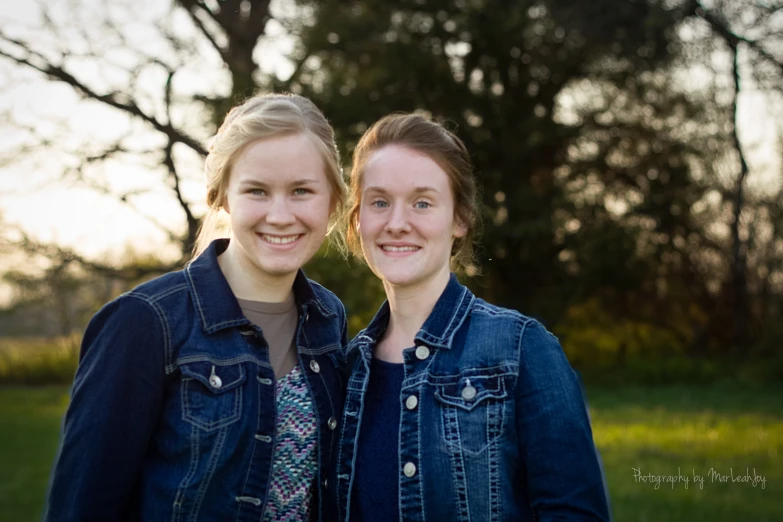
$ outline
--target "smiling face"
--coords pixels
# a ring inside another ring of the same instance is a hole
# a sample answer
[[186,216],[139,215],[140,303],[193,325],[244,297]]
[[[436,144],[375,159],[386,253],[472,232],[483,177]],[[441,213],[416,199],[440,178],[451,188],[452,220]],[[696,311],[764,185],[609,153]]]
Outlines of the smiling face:
[[466,228],[455,220],[454,199],[448,176],[436,162],[426,155],[405,146],[388,145],[372,153],[365,166],[362,178],[361,197],[358,219],[358,229],[364,256],[371,270],[387,285],[395,287],[426,287],[431,283],[446,281],[450,270],[451,249],[454,238],[464,237]]
[[325,171],[324,162],[310,138],[305,133],[254,141],[242,150],[232,168],[224,205],[229,214],[233,236],[227,252],[258,280],[272,282],[294,278],[296,273],[316,252],[324,241],[333,204],[332,192]]

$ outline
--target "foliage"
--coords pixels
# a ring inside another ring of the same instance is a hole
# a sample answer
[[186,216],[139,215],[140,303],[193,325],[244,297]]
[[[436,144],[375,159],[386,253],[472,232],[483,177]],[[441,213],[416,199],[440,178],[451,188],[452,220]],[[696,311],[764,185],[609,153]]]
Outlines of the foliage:
[[72,335],[56,339],[44,338],[0,338],[0,386],[11,385],[35,385],[68,384],[72,382],[78,362],[79,348],[79,335]]
[[[67,86],[87,102],[125,117],[130,131],[74,140],[25,127],[30,142],[5,154],[11,163],[34,157],[38,147],[64,155],[60,178],[117,198],[117,205],[130,206],[161,228],[178,256],[146,263],[124,259],[118,263],[91,259],[78,252],[23,236],[16,246],[51,261],[48,274],[66,264],[133,282],[186,263],[204,206],[193,196],[194,172],[206,153],[208,140],[229,106],[258,88],[299,92],[312,98],[333,122],[346,162],[355,142],[372,121],[392,111],[424,111],[453,128],[469,147],[483,188],[484,230],[476,262],[464,278],[479,296],[542,319],[555,331],[567,333],[564,344],[578,359],[609,350],[621,359],[628,350],[692,357],[767,357],[778,351],[774,324],[783,307],[783,182],[758,191],[751,185],[758,168],[739,131],[737,115],[741,93],[756,92],[780,101],[783,72],[779,2],[675,0],[567,2],[563,0],[531,0],[495,3],[484,0],[405,0],[389,3],[360,0],[293,0],[289,2],[180,1],[156,6],[157,17],[143,17],[121,2],[96,8],[76,0],[66,14],[44,3],[44,43],[15,28],[0,27],[0,57],[5,64]],[[333,253],[313,261],[307,270],[346,301],[352,334],[365,323],[382,299],[380,285],[363,265],[341,262]],[[182,213],[181,224],[161,223],[143,202],[151,186],[161,186]],[[115,164],[140,166],[152,181],[120,191],[109,173]],[[264,51],[279,44],[285,71],[275,75]],[[140,41],[126,20],[133,17],[146,27],[147,40]],[[108,72],[101,81],[82,72],[85,63]],[[598,323],[612,331],[612,341],[595,333]]]

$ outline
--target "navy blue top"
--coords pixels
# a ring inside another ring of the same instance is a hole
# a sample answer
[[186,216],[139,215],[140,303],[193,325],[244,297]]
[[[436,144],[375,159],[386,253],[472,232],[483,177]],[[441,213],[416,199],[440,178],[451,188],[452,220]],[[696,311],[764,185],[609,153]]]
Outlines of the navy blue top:
[[370,373],[357,448],[355,479],[351,507],[351,521],[396,522],[400,521],[398,499],[400,466],[398,442],[401,409],[400,396],[404,375],[404,363],[391,363],[372,358],[370,366]]

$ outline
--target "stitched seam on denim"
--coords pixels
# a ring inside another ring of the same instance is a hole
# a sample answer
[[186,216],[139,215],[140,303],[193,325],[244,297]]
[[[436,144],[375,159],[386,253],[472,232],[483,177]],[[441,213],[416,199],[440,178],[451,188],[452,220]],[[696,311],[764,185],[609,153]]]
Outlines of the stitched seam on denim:
[[189,287],[192,288],[192,294],[194,301],[195,307],[201,319],[203,327],[206,328],[208,327],[203,311],[198,293],[191,272],[191,265],[188,265],[185,269],[185,274],[190,283]]
[[[504,406],[502,402],[498,404],[498,400],[486,405],[485,420],[485,428],[486,443],[479,448],[478,450],[474,451],[470,449],[463,448],[466,454],[473,457],[479,456],[486,452],[489,447],[497,443],[500,437],[502,430],[504,412],[503,410]],[[497,427],[493,423],[493,417],[497,417]]]
[[[498,434],[493,442],[491,440],[492,436],[489,429],[492,420],[488,418],[487,429],[487,438],[491,441],[488,445],[487,458],[488,465],[489,507],[490,509],[488,522],[498,522],[501,518],[501,514],[500,496],[499,492],[500,488],[499,465],[499,436],[503,431],[503,425],[505,414],[504,409],[506,405],[500,404],[500,418]],[[488,417],[491,412],[488,410]]]
[[165,288],[156,293],[146,294],[135,289],[131,291],[127,294],[137,296],[142,296],[152,302],[157,302],[171,295],[188,289],[187,283],[183,282],[170,287]]
[[197,522],[199,512],[210,483],[214,475],[219,459],[221,453],[227,437],[227,428],[223,428],[218,433],[217,438],[211,456],[206,474],[199,489],[192,513],[190,518],[192,522]]
[[330,307],[325,305],[320,298],[318,294],[317,290],[321,290],[325,295],[339,302],[339,298],[335,294],[318,283],[314,281],[308,279],[308,281],[313,288],[313,292],[315,297],[315,301],[319,308],[323,316],[327,318],[334,317],[336,314]]
[[[191,436],[190,438],[191,454],[188,472],[179,484],[177,493],[175,496],[175,501],[174,506],[175,512],[172,521],[177,522],[180,518],[186,495],[186,490],[195,475],[197,467],[198,455],[198,427],[191,425]],[[177,508],[177,497],[181,499]]]
[[186,382],[196,381],[198,386],[204,386],[201,382],[196,379],[189,377],[182,378],[183,387],[181,385],[183,405],[183,420],[188,423],[199,427],[208,432],[225,427],[239,420],[241,416],[241,409],[243,401],[243,391],[241,387],[238,387],[234,390],[222,395],[228,395],[228,393],[235,395],[234,407],[234,411],[230,416],[218,421],[214,423],[206,423],[202,421],[194,416],[189,414],[190,408],[190,404],[188,398]]
[[403,390],[416,385],[422,382],[435,386],[453,384],[460,381],[461,378],[465,377],[482,379],[487,378],[514,376],[518,376],[518,368],[514,368],[513,365],[506,364],[487,368],[482,368],[482,370],[486,370],[503,369],[502,373],[476,373],[464,372],[456,374],[440,375],[433,375],[429,373],[429,366],[420,372],[418,372],[403,383]]
[[236,326],[250,324],[249,320],[245,318],[238,318],[224,321],[210,325],[207,328],[208,333],[213,333],[221,329],[227,328],[232,326]]
[[534,320],[523,315],[517,311],[493,306],[481,303],[476,303],[473,307],[473,311],[477,313],[482,313],[494,317],[508,317],[514,319],[518,319],[526,323]]
[[[346,497],[346,521],[350,515],[350,497],[353,487],[355,476],[355,469],[357,454],[355,448],[360,434],[361,422],[358,420],[362,418],[364,407],[364,400],[369,378],[369,370],[365,362],[365,373],[361,390],[359,393],[359,409],[356,416],[355,428],[353,437],[354,445],[353,443],[352,460],[350,470],[350,475]],[[341,438],[341,454],[342,452],[342,436]],[[338,500],[338,509],[340,504]]]
[[452,466],[452,485],[457,496],[457,508],[459,520],[465,522],[470,520],[466,473],[458,422],[456,414],[455,408],[451,406],[447,406],[442,412],[441,417],[443,429],[443,435],[450,452],[450,459]]
[[466,288],[463,288],[463,294],[455,312],[445,330],[443,336],[443,340],[450,346],[452,343],[454,335],[459,328],[470,314],[471,307],[475,299]]
[[245,354],[240,356],[229,359],[221,359],[210,357],[212,356],[197,355],[181,357],[174,361],[174,366],[177,367],[181,365],[197,362],[209,362],[218,365],[229,365],[247,362],[255,363],[259,366],[265,367],[271,369],[271,364],[252,355]]
[[315,355],[322,355],[337,351],[342,351],[342,347],[339,341],[337,344],[333,343],[312,348],[304,346],[299,346],[297,347],[302,354]]
[[164,366],[164,373],[168,375],[174,372],[175,368],[171,361],[172,357],[171,342],[171,334],[167,318],[164,311],[156,302],[141,294],[128,293],[127,296],[137,299],[144,303],[154,311],[160,323],[163,334]]
[[[250,456],[246,474],[239,496],[247,496],[247,484],[255,463],[255,457],[257,449],[261,442],[254,438],[252,445],[252,450]],[[257,402],[256,423],[254,433],[258,433],[260,427],[259,422],[261,418],[261,396],[262,390],[261,386],[256,385],[257,393]],[[236,521],[240,520],[241,516],[241,512],[244,506],[244,502],[237,502]]]

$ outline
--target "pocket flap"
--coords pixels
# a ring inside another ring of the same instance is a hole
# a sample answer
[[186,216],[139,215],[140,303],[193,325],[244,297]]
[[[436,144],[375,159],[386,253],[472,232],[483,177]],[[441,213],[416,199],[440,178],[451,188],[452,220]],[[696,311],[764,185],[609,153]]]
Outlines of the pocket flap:
[[235,364],[222,366],[206,361],[194,362],[180,365],[179,367],[183,377],[193,379],[199,382],[208,390],[214,394],[221,394],[231,390],[241,385],[246,380],[245,370],[243,364]]
[[441,402],[469,411],[486,400],[495,399],[503,399],[507,396],[503,376],[471,376],[469,377],[460,377],[456,382],[438,385],[435,394],[436,398]]

